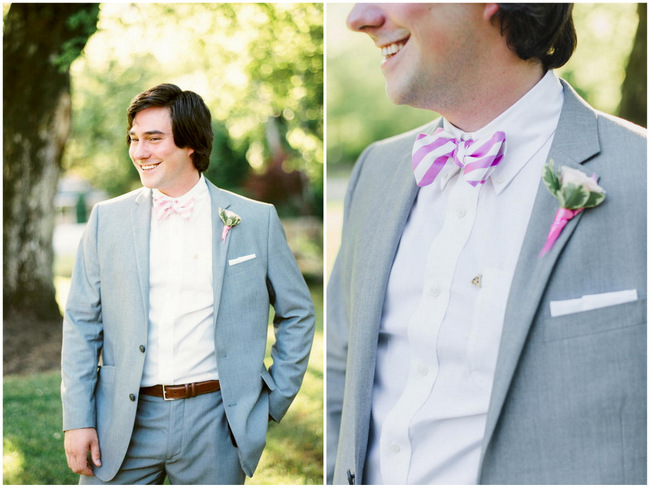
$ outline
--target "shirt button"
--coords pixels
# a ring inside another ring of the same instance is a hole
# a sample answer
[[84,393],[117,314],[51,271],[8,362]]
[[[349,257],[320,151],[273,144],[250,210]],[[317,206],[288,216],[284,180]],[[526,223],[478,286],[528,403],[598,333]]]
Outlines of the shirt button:
[[465,217],[466,215],[466,209],[464,208],[458,208],[456,212],[458,218],[461,219]]
[[428,370],[427,366],[423,364],[419,364],[417,370],[417,371],[421,376],[425,376],[428,374]]
[[145,351],[146,350],[144,345],[140,345],[139,348],[139,349],[143,354]]
[[437,297],[441,294],[441,290],[439,286],[435,286],[431,289],[431,293],[433,297]]
[[129,398],[131,401],[135,401],[136,398],[134,394],[129,394]]
[[393,443],[390,448],[392,452],[397,453],[401,452],[400,451],[400,447],[396,444]]

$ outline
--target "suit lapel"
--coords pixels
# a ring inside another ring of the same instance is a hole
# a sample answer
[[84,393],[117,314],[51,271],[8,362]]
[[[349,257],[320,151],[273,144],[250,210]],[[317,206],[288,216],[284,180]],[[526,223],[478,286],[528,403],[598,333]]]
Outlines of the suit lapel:
[[[544,243],[558,207],[557,201],[548,191],[540,178],[540,183],[529,223],[514,275],[504,321],[503,333],[500,346],[482,450],[483,456],[494,432],[531,326],[552,271],[567,242],[580,223],[582,212],[573,218],[566,226],[550,252],[540,259],[539,254]],[[596,115],[593,110],[563,81],[565,100],[548,158],[554,160],[556,171],[561,165],[583,170],[580,165],[600,151]]]
[[145,315],[147,315],[149,310],[149,269],[150,263],[149,259],[150,241],[151,209],[152,203],[151,190],[143,188],[137,197],[131,211],[131,224],[134,248],[135,252],[135,261],[138,275],[142,301],[144,306]]
[[219,189],[206,179],[210,195],[213,230],[212,259],[213,278],[214,314],[214,323],[216,327],[223,282],[225,275],[227,253],[231,237],[230,233],[223,242],[221,236],[223,230],[224,224],[220,218],[218,212],[219,208],[226,209],[231,205],[226,193]]

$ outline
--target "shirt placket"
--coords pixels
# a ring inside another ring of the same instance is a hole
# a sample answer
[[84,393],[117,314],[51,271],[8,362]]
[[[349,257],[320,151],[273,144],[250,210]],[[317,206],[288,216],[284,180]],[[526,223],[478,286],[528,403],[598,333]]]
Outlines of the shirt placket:
[[182,265],[182,218],[177,215],[171,215],[167,218],[169,226],[169,254],[167,258],[167,268],[166,285],[167,293],[165,306],[166,310],[164,325],[160,330],[160,360],[161,380],[163,384],[173,384],[175,380],[175,330],[182,284],[180,280]]
[[481,185],[474,187],[466,182],[459,175],[451,188],[443,227],[430,246],[425,265],[426,270],[422,293],[419,303],[410,320],[407,329],[410,364],[408,377],[404,391],[388,415],[382,429],[380,440],[380,462],[383,482],[387,484],[407,484],[411,455],[411,445],[409,431],[412,420],[416,413],[428,399],[434,387],[439,371],[437,340],[449,303],[451,286],[458,261],[473,228]]

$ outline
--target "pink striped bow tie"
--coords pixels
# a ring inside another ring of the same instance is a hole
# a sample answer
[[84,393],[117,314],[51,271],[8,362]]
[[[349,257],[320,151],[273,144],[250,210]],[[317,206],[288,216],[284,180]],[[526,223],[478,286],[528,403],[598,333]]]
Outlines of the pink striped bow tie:
[[414,144],[412,155],[412,163],[417,185],[423,187],[431,184],[438,175],[446,168],[450,169],[452,175],[461,167],[464,179],[473,186],[484,183],[503,158],[505,151],[505,134],[499,130],[490,137],[482,138],[475,140],[458,141],[453,135],[442,128],[438,128],[433,135],[419,134]]
[[191,198],[186,201],[181,203],[179,200],[167,197],[157,196],[154,199],[154,210],[157,220],[160,221],[166,218],[170,213],[176,213],[188,220],[190,219],[194,206],[194,198]]

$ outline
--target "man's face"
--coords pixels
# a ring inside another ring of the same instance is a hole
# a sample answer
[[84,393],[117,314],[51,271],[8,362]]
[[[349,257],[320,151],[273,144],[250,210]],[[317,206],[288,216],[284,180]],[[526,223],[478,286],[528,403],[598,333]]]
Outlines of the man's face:
[[483,20],[484,7],[477,4],[357,4],[348,16],[347,23],[350,29],[368,34],[382,51],[383,59],[381,67],[386,80],[386,89],[389,97],[394,103],[403,104],[439,111],[460,95],[456,93],[462,84],[472,84],[472,66],[481,54],[483,37],[487,28]]
[[142,184],[149,188],[155,188],[167,195],[173,197],[181,196],[192,188],[198,179],[199,174],[192,162],[191,155],[195,150],[188,148],[180,148],[176,146],[173,139],[171,113],[169,107],[150,107],[139,112],[135,115],[132,127],[129,132],[130,141],[129,155],[140,176]]

